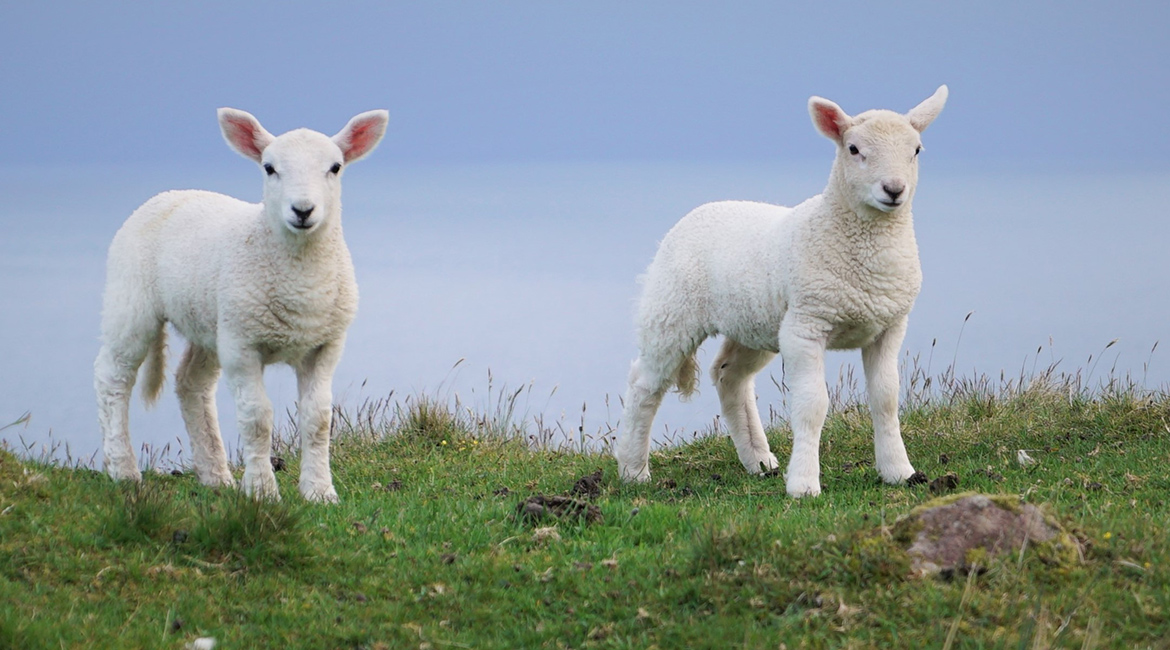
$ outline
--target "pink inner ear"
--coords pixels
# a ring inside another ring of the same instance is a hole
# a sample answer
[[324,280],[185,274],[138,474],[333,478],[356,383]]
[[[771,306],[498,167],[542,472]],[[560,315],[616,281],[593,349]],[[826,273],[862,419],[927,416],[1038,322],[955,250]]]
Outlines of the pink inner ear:
[[348,142],[343,152],[347,161],[361,157],[373,146],[377,139],[379,121],[373,118],[356,123],[348,135]]
[[237,118],[229,117],[224,119],[228,127],[228,134],[231,141],[241,152],[257,160],[261,157],[262,152],[256,143],[257,139],[257,129],[255,124],[248,120]]
[[838,112],[833,107],[825,105],[817,105],[816,109],[819,128],[826,134],[831,135],[840,141],[842,135],[838,121]]

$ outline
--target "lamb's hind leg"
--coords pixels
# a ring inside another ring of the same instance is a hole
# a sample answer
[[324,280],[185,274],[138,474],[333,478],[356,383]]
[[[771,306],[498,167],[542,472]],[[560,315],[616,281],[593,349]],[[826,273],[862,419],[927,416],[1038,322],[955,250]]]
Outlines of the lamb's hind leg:
[[726,339],[711,369],[711,376],[719,394],[723,416],[737,450],[740,461],[750,473],[759,473],[777,468],[779,463],[770,449],[758,412],[754,382],[755,375],[775,357],[775,353],[748,348],[731,339]]
[[215,354],[193,344],[189,344],[176,374],[176,390],[180,403],[182,414],[191,443],[195,469],[201,483],[210,486],[232,485],[234,481],[228,463],[218,423],[215,393],[220,371],[219,363]]
[[94,363],[94,383],[97,399],[99,424],[103,437],[104,469],[113,479],[141,481],[141,475],[131,443],[129,428],[129,403],[139,368],[162,330],[162,323],[152,321],[139,323],[113,325],[107,321],[103,323],[103,344]]
[[[651,432],[654,417],[667,390],[679,381],[679,376],[685,364],[694,364],[692,357],[698,344],[685,348],[681,347],[670,350],[643,350],[639,357],[631,366],[628,387],[624,401],[623,415],[614,451],[619,467],[620,479],[637,482],[649,481],[649,456]],[[693,381],[687,383],[684,388],[693,389]]]

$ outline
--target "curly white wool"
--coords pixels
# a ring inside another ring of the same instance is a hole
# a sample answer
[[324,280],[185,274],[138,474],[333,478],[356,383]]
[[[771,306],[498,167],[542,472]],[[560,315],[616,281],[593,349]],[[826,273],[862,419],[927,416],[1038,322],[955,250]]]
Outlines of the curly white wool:
[[386,132],[387,111],[372,111],[356,116],[333,138],[303,128],[274,137],[246,112],[224,107],[217,112],[223,135],[233,149],[260,164],[266,176],[262,204],[252,204],[209,191],[167,191],[147,201],[130,216],[114,238],[109,251],[102,318],[102,346],[95,363],[95,381],[106,471],[115,479],[141,480],[129,434],[128,404],[139,366],[146,361],[142,394],[148,406],[158,397],[163,383],[166,323],[171,323],[189,342],[176,376],[176,387],[199,481],[208,485],[233,485],[217,421],[215,389],[222,367],[235,400],[245,464],[242,487],[249,495],[278,497],[277,486],[270,460],[273,411],[263,386],[263,366],[279,361],[293,366],[297,373],[299,429],[302,440],[301,493],[310,500],[337,501],[329,464],[332,376],[344,346],[346,332],[356,313],[358,294],[351,260],[341,229],[341,175],[344,167],[371,152]]
[[875,109],[851,118],[834,103],[814,96],[808,102],[815,127],[837,145],[837,153],[825,191],[793,208],[743,201],[712,202],[695,209],[669,231],[645,275],[637,320],[640,355],[632,365],[615,455],[624,480],[647,481],[651,423],[666,391],[675,385],[685,398],[697,384],[696,348],[707,338],[720,333],[726,338],[711,370],[724,417],[742,464],[752,473],[776,469],[779,463],[770,450],[756,406],[754,377],[778,352],[783,358],[786,385],[792,390],[791,417],[795,443],[785,479],[791,496],[819,495],[819,438],[829,403],[824,375],[824,350],[861,348],[875,430],[876,468],[885,481],[898,484],[914,473],[901,438],[897,409],[898,385],[897,356],[922,279],[910,208],[916,185],[921,133],[943,109],[948,92],[945,85],[906,115]]

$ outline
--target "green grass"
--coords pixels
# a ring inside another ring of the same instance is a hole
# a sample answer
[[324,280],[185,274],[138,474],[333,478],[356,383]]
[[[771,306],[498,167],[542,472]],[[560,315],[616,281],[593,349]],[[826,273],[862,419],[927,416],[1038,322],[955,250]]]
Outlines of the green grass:
[[[993,561],[984,574],[952,580],[911,578],[907,558],[887,533],[895,518],[933,496],[925,489],[881,485],[873,468],[870,423],[865,407],[841,406],[828,418],[822,442],[822,496],[798,501],[786,497],[782,478],[747,477],[726,437],[709,437],[653,454],[653,482],[638,487],[617,484],[615,463],[604,454],[533,449],[524,436],[500,434],[501,426],[426,399],[339,420],[333,463],[341,505],[307,505],[296,493],[297,460],[278,476],[283,502],[258,502],[200,486],[193,475],[147,474],[141,486],[117,485],[98,472],[23,461],[0,451],[0,648],[180,648],[197,636],[213,636],[222,648],[663,648],[740,647],[1167,648],[1170,637],[1170,552],[1166,502],[1170,489],[1170,396],[1113,387],[1092,394],[1057,382],[1037,382],[1027,391],[952,380],[939,397],[909,399],[903,415],[905,440],[916,467],[933,477],[949,471],[959,474],[959,489],[1014,494],[1045,507],[1085,542],[1084,563],[1071,568],[1050,566],[1031,553]],[[552,536],[512,517],[518,503],[533,493],[566,494],[578,478],[599,468],[604,471],[600,524],[561,522]],[[784,460],[790,449],[789,432],[781,427],[771,432],[772,449]],[[1039,464],[1021,468],[1014,459],[1024,448]]]

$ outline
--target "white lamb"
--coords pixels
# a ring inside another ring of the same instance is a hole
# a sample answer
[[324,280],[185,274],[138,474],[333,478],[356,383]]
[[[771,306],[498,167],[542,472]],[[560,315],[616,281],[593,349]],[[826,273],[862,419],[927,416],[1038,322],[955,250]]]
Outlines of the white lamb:
[[920,134],[942,111],[948,92],[945,85],[906,115],[875,109],[850,118],[833,102],[814,96],[808,102],[814,126],[837,145],[837,153],[825,191],[793,208],[743,201],[710,202],[689,213],[667,234],[647,271],[637,319],[640,355],[632,365],[620,433],[615,448],[621,478],[647,481],[651,423],[666,391],[674,385],[685,398],[695,390],[698,369],[693,353],[706,338],[720,333],[726,338],[711,370],[726,423],[743,465],[753,474],[779,467],[765,436],[756,403],[754,377],[778,353],[783,357],[785,381],[792,392],[793,453],[786,474],[787,493],[794,497],[819,494],[819,441],[829,402],[824,374],[824,350],[861,348],[874,429],[876,468],[886,483],[902,483],[914,473],[901,437],[898,416],[898,354],[922,279],[911,213],[921,146]]
[[166,323],[171,323],[189,342],[176,376],[176,387],[198,477],[206,485],[233,485],[218,425],[214,390],[222,367],[235,400],[245,465],[241,488],[251,496],[279,498],[270,458],[273,410],[263,385],[263,366],[280,361],[297,371],[299,430],[303,442],[299,490],[308,500],[337,502],[329,461],[332,377],[343,350],[347,329],[356,314],[358,295],[351,259],[341,229],[340,177],[345,166],[373,151],[385,132],[389,113],[379,110],[358,114],[333,138],[302,128],[274,137],[249,113],[223,107],[217,113],[223,134],[231,148],[260,164],[266,174],[262,204],[251,204],[221,194],[194,190],[165,192],[150,199],[127,219],[110,246],[102,319],[102,347],[95,362],[95,381],[106,471],[115,479],[141,480],[129,434],[127,409],[139,366],[146,360],[143,396],[148,407],[157,399],[163,384]]

